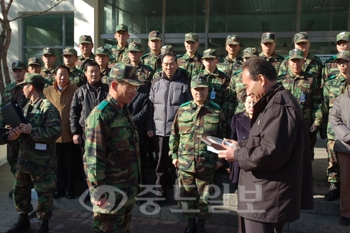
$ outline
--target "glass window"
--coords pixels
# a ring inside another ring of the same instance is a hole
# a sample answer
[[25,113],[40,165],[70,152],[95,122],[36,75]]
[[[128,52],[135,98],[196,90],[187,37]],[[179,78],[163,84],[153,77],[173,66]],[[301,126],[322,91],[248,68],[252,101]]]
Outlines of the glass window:
[[23,35],[25,35],[23,39],[23,60],[26,64],[29,57],[35,57],[42,58],[42,49],[46,47],[51,47],[55,49],[56,57],[57,55],[56,65],[63,63],[61,57],[62,52],[65,47],[74,47],[74,14],[44,14],[46,15],[41,15],[29,17],[23,19]]

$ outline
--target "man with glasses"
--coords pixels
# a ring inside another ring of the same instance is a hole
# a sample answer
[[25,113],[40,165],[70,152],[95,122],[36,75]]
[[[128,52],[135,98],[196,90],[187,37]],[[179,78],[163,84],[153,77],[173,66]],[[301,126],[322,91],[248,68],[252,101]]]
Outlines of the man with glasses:
[[[141,173],[140,166],[139,140],[136,127],[127,108],[127,104],[131,102],[136,95],[138,87],[144,84],[137,77],[135,73],[135,67],[119,63],[112,67],[108,78],[109,90],[107,98],[94,108],[86,121],[86,130],[85,128],[86,139],[84,159],[84,165],[87,176],[88,184],[91,194],[91,198],[94,214],[92,227],[93,232],[129,232],[130,228],[131,216],[138,191]],[[111,202],[114,197],[115,202]]]

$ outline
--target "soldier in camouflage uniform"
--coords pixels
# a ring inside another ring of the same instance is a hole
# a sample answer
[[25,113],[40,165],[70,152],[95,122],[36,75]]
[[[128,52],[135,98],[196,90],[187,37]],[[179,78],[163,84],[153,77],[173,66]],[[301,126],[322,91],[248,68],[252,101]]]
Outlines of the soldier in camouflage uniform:
[[226,39],[226,46],[227,56],[217,65],[218,69],[224,73],[230,78],[237,70],[241,69],[241,66],[243,62],[243,58],[238,56],[238,53],[241,47],[240,40],[238,36],[234,35],[228,35]]
[[78,58],[75,64],[77,69],[81,70],[82,72],[84,68],[83,65],[86,61],[87,60],[93,60],[95,59],[95,55],[92,52],[93,47],[94,45],[92,39],[92,37],[88,35],[81,35],[79,38],[79,48],[81,52],[81,54]]
[[[236,103],[231,101],[236,99],[234,93],[229,88],[229,78],[223,72],[219,71],[216,66],[218,62],[218,58],[217,53],[214,49],[208,49],[203,52],[202,62],[204,66],[204,70],[200,72],[200,76],[205,76],[207,80],[208,84],[209,90],[208,100],[212,100],[213,101],[220,106],[225,116],[227,126],[230,125],[232,117],[234,114],[234,108]],[[227,132],[228,136],[230,134]]]
[[289,52],[288,68],[287,69],[288,73],[284,73],[277,77],[277,81],[282,83],[285,89],[289,90],[292,94],[297,100],[303,113],[303,115],[310,142],[310,151],[311,159],[314,160],[314,147],[317,140],[316,132],[318,131],[321,125],[322,121],[322,95],[317,78],[311,74],[304,72],[303,68],[306,61],[303,51],[298,49],[294,49]]
[[27,73],[23,82],[16,84],[23,86],[23,93],[29,101],[23,109],[24,115],[28,123],[27,124],[21,123],[20,125],[21,135],[18,140],[20,140],[20,148],[17,166],[17,171],[15,180],[13,196],[16,208],[19,215],[18,221],[6,233],[14,233],[24,231],[30,229],[30,223],[27,215],[34,210],[31,202],[31,189],[34,188],[38,195],[38,203],[36,212],[37,216],[41,221],[37,233],[49,233],[48,220],[52,217],[53,209],[53,202],[52,193],[56,184],[56,165],[55,142],[61,134],[61,123],[60,116],[56,108],[44,97],[43,92],[45,84],[44,78],[39,74],[33,74]]
[[153,75],[154,71],[153,70],[150,66],[142,64],[140,59],[143,51],[141,43],[135,42],[133,42],[129,44],[128,53],[129,61],[130,59],[130,64],[136,67],[136,74],[139,80],[143,82],[148,88],[149,89],[150,88]]
[[154,30],[150,32],[148,38],[148,45],[150,49],[150,52],[146,54],[145,54],[141,57],[141,61],[143,65],[147,65],[149,66],[155,71],[161,68],[161,59],[160,61],[159,56],[161,53],[161,49],[162,43],[161,34],[159,31],[155,30]]
[[56,60],[57,59],[55,54],[54,49],[47,47],[43,49],[43,53],[42,58],[44,65],[41,69],[41,70],[40,74],[46,79],[52,83],[50,84],[53,84],[55,80],[54,76],[53,72],[54,73],[55,66],[54,64]]
[[266,32],[262,34],[261,41],[261,45],[262,51],[259,55],[259,57],[263,58],[268,61],[275,67],[276,71],[276,73],[278,73],[280,65],[283,61],[285,59],[280,55],[276,54],[274,51],[276,44],[276,38],[274,33],[272,32]]
[[[12,83],[6,86],[2,95],[2,101],[0,107],[1,108],[7,104],[12,101],[17,101],[22,110],[27,102],[27,100],[23,93],[23,86],[17,86],[17,83],[23,82],[24,76],[27,71],[24,63],[20,61],[16,61],[12,63],[12,74],[15,82]],[[10,166],[10,172],[15,176],[19,151],[19,141],[15,140],[17,141],[12,141],[7,144],[7,160]],[[0,127],[4,127],[7,125],[0,111]],[[10,191],[9,196],[12,197],[12,191]]]
[[128,32],[128,28],[127,26],[123,24],[119,24],[116,28],[116,32],[115,32],[114,36],[117,41],[117,45],[111,47],[110,49],[110,53],[112,56],[111,63],[123,63],[128,64],[129,60],[127,55],[128,43],[127,41],[130,35]]
[[339,167],[337,158],[336,154],[333,149],[334,147],[335,136],[330,124],[328,120],[329,113],[333,105],[335,98],[344,93],[349,87],[349,77],[346,76],[350,71],[350,51],[342,51],[337,54],[337,58],[336,60],[339,73],[328,78],[324,84],[323,88],[324,104],[324,117],[327,117],[324,122],[327,121],[327,137],[328,141],[327,143],[328,161],[329,163],[327,169],[328,182],[330,183],[330,188],[328,192],[325,196],[325,200],[330,201],[334,200],[340,196],[340,192],[339,188],[340,184],[339,173]]
[[[307,73],[311,74],[316,78],[319,85],[323,84],[322,83],[322,69],[323,67],[322,62],[319,57],[316,56],[310,53],[309,54],[310,42],[307,32],[300,32],[295,34],[293,40],[294,44],[294,48],[298,49],[302,51],[303,51],[305,60],[302,70],[303,71]],[[289,57],[286,57],[284,61],[281,64],[279,70],[278,75],[280,75],[284,73],[288,73],[288,65]]]
[[187,70],[189,74],[190,78],[199,73],[203,68],[203,66],[201,62],[201,57],[202,57],[198,52],[197,54],[197,50],[199,46],[199,39],[197,34],[195,33],[190,32],[190,33],[185,34],[185,39],[184,46],[185,44],[186,53],[179,57],[177,62],[179,67]]
[[110,71],[111,70],[108,66],[110,54],[109,50],[106,47],[102,46],[98,48],[97,48],[95,52],[95,60],[99,66],[100,68],[101,75],[100,75],[102,83],[107,83],[107,79]]
[[28,59],[28,72],[31,73],[35,73],[40,74],[41,70],[41,63],[39,59],[35,57],[32,57]]
[[[328,78],[339,73],[339,70],[337,66],[337,61],[336,63],[337,56],[335,55],[325,61],[323,70],[322,71],[322,81],[324,82],[328,80]],[[350,32],[344,31],[340,33],[339,33],[336,38],[336,47],[338,52],[345,51],[350,51]]]
[[[202,136],[209,136],[226,137],[226,124],[224,115],[219,105],[214,102],[207,99],[208,93],[208,84],[205,76],[194,76],[191,82],[191,92],[194,100],[185,103],[180,106],[173,123],[169,143],[170,150],[169,154],[172,158],[172,162],[179,170],[179,175],[178,184],[180,187],[180,199],[182,200],[183,214],[188,220],[188,226],[185,233],[204,233],[205,220],[210,217],[208,202],[209,189],[209,185],[213,183],[214,170],[218,169],[223,165],[223,161],[217,157],[215,153],[207,151],[207,147],[205,143],[201,141]],[[199,219],[196,225],[195,215]]]
[[[244,111],[245,111],[245,101],[243,101],[243,95],[245,88],[242,82],[242,71],[243,70],[239,69],[231,76],[229,87],[231,91],[231,93],[235,93],[230,97],[236,99],[231,99],[230,102],[234,102],[236,105],[234,108],[234,113],[238,113]],[[243,60],[244,62],[250,58],[251,57],[258,57],[258,53],[255,47],[247,47],[247,48],[243,50]]]
[[70,84],[75,86],[79,87],[83,85],[85,81],[84,80],[84,75],[82,71],[77,69],[75,65],[78,59],[77,52],[74,48],[65,48],[63,51],[63,55],[62,53],[64,65],[68,67],[70,70],[69,77],[70,75],[69,81],[70,79]]
[[[93,207],[94,216],[93,221],[93,232],[130,232],[130,222],[136,196],[138,192],[141,173],[138,134],[126,105],[133,99],[139,86],[143,84],[137,77],[135,73],[135,67],[119,63],[112,68],[108,78],[109,89],[109,93],[106,99],[96,106],[87,119],[85,130],[86,139],[84,159],[84,165],[90,190]],[[114,203],[110,202],[113,197],[115,198]]]

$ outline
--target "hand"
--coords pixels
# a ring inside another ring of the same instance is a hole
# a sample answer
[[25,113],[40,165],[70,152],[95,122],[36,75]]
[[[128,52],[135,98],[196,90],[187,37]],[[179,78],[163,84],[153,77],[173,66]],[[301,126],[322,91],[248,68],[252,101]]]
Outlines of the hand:
[[226,170],[228,173],[229,175],[231,173],[231,169],[230,168],[226,168]]
[[173,159],[172,162],[173,165],[177,168],[178,168],[178,159]]
[[154,131],[153,130],[149,130],[147,133],[148,137],[152,138],[153,136],[154,138]]
[[22,133],[31,134],[32,126],[29,122],[28,124],[21,123],[19,127],[19,129],[20,129]]
[[222,146],[226,149],[224,150],[220,150],[218,156],[220,158],[222,158],[228,161],[229,162],[233,162],[234,160],[234,153],[237,148],[234,148],[230,146],[228,146],[223,143]]
[[219,161],[216,161],[216,165],[214,170],[218,170],[219,168],[223,166],[223,162]]
[[17,139],[20,135],[22,132],[19,127],[17,127],[15,128],[10,130],[9,133],[7,140],[8,138],[8,141],[12,141]]
[[318,131],[319,127],[320,126],[315,126],[317,125],[313,124],[310,129],[310,131],[311,133],[316,132]]
[[80,146],[81,142],[81,135],[77,134],[74,134],[73,137],[73,143],[75,144],[79,144]]
[[327,128],[326,127],[322,127],[320,130],[320,138],[323,139],[327,139]]
[[5,125],[5,128],[9,129],[13,128],[9,125]]

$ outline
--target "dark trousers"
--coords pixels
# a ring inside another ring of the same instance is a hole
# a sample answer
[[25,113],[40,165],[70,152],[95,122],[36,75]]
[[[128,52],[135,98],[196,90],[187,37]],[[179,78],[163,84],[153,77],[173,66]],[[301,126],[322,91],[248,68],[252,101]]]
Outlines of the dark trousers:
[[158,155],[158,162],[156,168],[156,185],[160,187],[155,188],[160,192],[161,192],[163,196],[166,196],[166,186],[167,184],[174,185],[175,179],[176,181],[175,169],[171,162],[171,160],[169,156],[169,137],[156,136],[156,146],[155,150]]
[[66,191],[73,192],[73,184],[74,186],[73,179],[73,152],[72,154],[73,149],[73,145],[72,141],[67,143],[56,143],[57,168],[57,191],[61,192]]
[[260,222],[254,221],[240,217],[239,217],[241,221],[239,221],[243,224],[240,224],[239,229],[239,233],[282,233],[282,230],[285,223],[270,223]]

